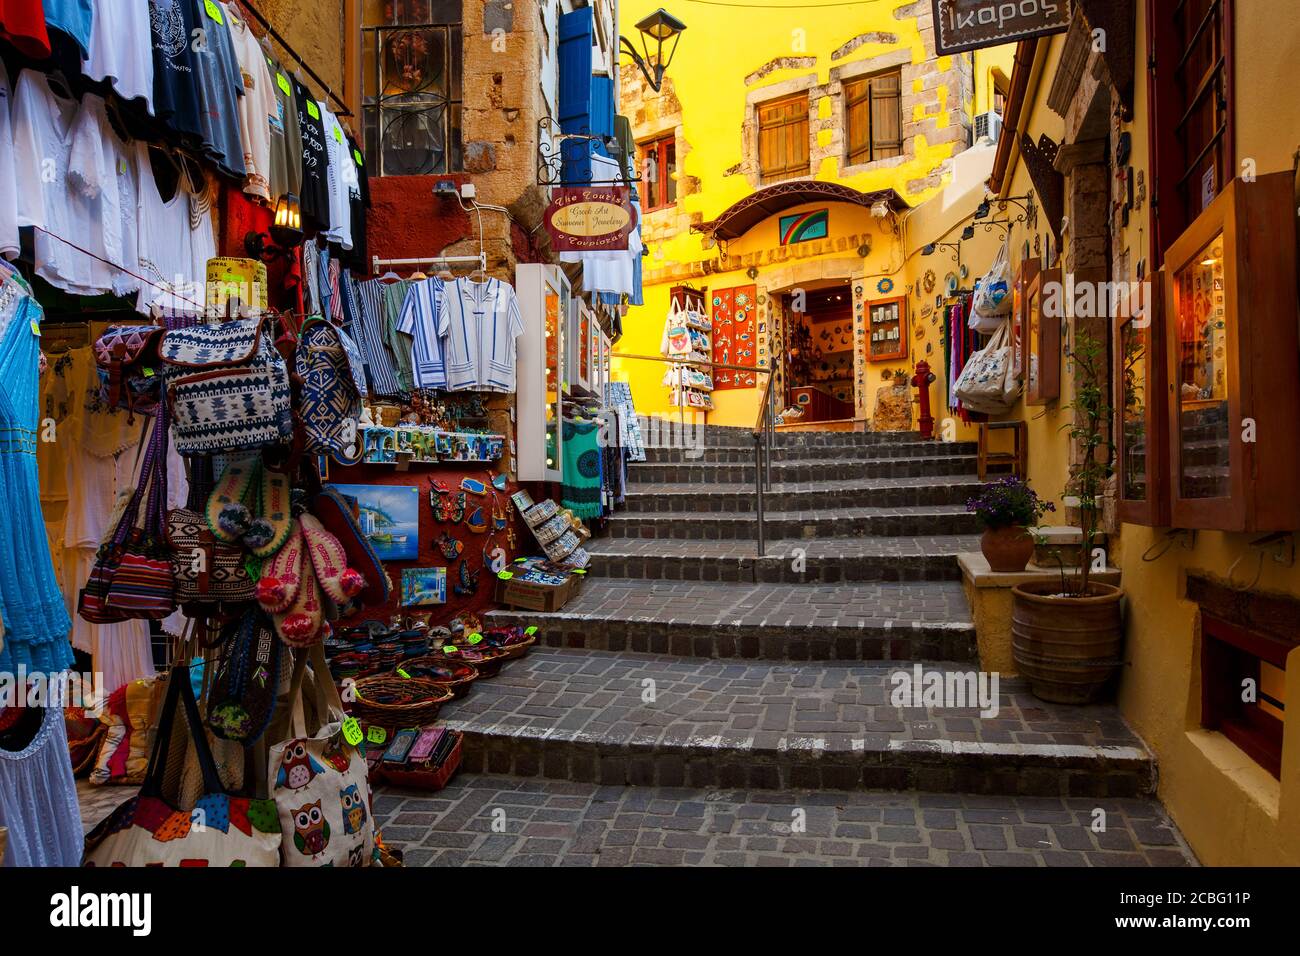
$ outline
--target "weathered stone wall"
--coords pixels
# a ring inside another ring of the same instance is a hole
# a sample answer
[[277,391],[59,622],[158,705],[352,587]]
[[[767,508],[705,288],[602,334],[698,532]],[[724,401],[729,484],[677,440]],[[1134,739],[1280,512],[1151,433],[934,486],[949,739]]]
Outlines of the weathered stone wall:
[[308,5],[299,0],[255,0],[256,6],[273,26],[330,88],[332,92],[342,98],[344,91],[344,0],[313,0]]

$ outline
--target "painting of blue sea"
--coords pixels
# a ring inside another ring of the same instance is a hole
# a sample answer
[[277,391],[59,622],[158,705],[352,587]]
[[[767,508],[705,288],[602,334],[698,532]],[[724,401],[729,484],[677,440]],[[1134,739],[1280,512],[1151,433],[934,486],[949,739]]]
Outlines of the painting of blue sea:
[[447,587],[447,569],[443,567],[425,567],[402,569],[401,588],[401,605],[406,606],[426,606],[446,603]]
[[380,559],[386,561],[416,560],[419,549],[419,517],[420,489],[414,486],[333,484],[339,493],[358,502],[360,528]]

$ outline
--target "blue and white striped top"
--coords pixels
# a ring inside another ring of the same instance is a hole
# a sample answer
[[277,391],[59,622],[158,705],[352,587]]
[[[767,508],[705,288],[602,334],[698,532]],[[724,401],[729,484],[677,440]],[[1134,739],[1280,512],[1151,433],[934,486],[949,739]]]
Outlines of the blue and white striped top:
[[444,289],[443,305],[447,310],[446,372],[448,389],[511,392],[515,389],[516,340],[523,331],[523,322],[515,291],[511,285],[494,278],[481,283],[462,277]]
[[399,317],[396,330],[412,337],[414,385],[419,388],[446,388],[447,376],[444,358],[444,344],[448,331],[447,310],[443,307],[444,282],[436,276],[415,283],[408,289]]

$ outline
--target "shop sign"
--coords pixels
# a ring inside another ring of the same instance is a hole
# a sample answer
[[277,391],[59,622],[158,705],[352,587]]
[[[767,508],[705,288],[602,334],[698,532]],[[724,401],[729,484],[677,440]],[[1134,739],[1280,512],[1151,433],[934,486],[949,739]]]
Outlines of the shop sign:
[[1028,38],[1067,31],[1071,18],[1071,0],[931,0],[935,27],[936,54],[943,55],[1000,45]]
[[579,252],[627,250],[628,236],[634,227],[635,220],[630,203],[630,190],[626,187],[557,187],[545,214],[544,225],[551,239],[552,250],[559,252]]

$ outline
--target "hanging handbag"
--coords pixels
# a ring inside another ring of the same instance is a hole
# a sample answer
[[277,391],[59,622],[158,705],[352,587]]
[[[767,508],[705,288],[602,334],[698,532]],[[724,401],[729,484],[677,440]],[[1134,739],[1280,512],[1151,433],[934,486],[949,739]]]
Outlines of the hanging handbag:
[[998,252],[989,270],[976,282],[973,299],[973,310],[970,324],[970,328],[976,328],[977,316],[984,317],[980,320],[986,323],[994,318],[1007,316],[1012,308],[1012,277],[1007,246],[1005,242]]
[[[274,801],[231,796],[223,789],[202,726],[187,667],[178,664],[170,674],[148,771],[139,795],[120,806],[87,835],[83,866],[278,866],[281,841],[280,821]],[[181,810],[163,798],[163,787],[178,707],[184,707],[189,743],[195,748],[203,779],[203,793],[191,811]]]
[[148,325],[109,326],[94,344],[93,352],[100,380],[100,396],[109,408],[122,408],[132,413],[153,414],[161,400],[162,378],[159,367],[158,346],[164,332],[164,328]]
[[168,330],[158,348],[167,376],[168,394],[173,416],[176,450],[183,455],[201,455],[275,446],[290,441],[293,433],[289,379],[285,362],[275,348],[261,318]]
[[[270,748],[267,780],[285,838],[281,846],[282,864],[287,867],[369,866],[374,849],[374,825],[367,766],[363,753],[345,739],[343,731],[344,710],[326,662],[321,644],[301,653],[295,665],[289,699],[293,708],[288,739]],[[304,705],[306,697],[306,662],[311,659],[311,685],[315,708],[310,720],[316,729],[310,732]]]
[[306,451],[312,454],[327,455],[344,452],[359,442],[360,393],[355,383],[349,357],[342,341],[342,332],[325,319],[316,317],[305,320],[302,328],[295,358],[296,371],[301,381],[299,413],[304,427]]
[[224,648],[208,698],[208,724],[214,734],[223,739],[250,745],[261,736],[272,717],[278,690],[281,644],[266,615],[253,607],[226,629]]
[[246,552],[241,545],[222,542],[212,532],[204,515],[190,509],[175,509],[169,513],[167,534],[176,588],[176,599],[182,606],[195,603],[204,604],[236,603],[253,600],[256,584],[245,568]]
[[[96,624],[113,623],[131,619],[163,619],[175,610],[175,583],[170,556],[166,549],[162,514],[166,493],[166,473],[165,454],[168,422],[166,407],[162,405],[155,419],[140,473],[139,484],[131,496],[109,539],[100,549],[87,581],[78,597],[78,614],[87,622]],[[147,496],[143,526],[137,527],[141,502]]]
[[994,334],[986,347],[971,354],[952,390],[964,407],[972,411],[990,414],[1005,413],[1014,403],[1019,390],[1011,371],[1012,350],[1009,341],[1009,323],[1003,323]]

